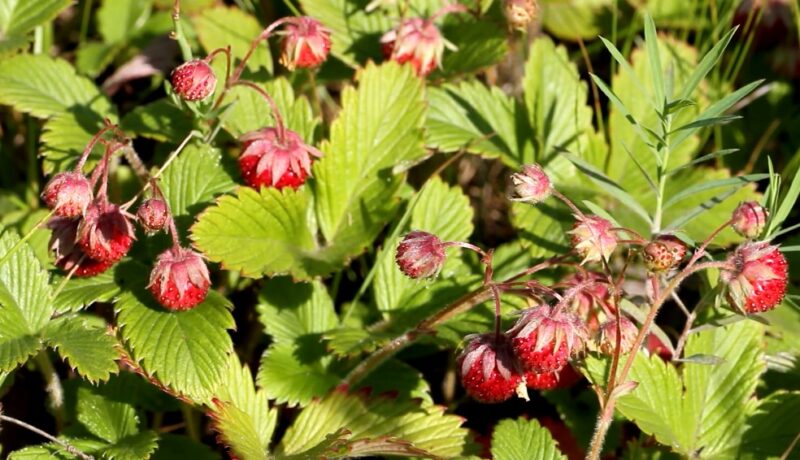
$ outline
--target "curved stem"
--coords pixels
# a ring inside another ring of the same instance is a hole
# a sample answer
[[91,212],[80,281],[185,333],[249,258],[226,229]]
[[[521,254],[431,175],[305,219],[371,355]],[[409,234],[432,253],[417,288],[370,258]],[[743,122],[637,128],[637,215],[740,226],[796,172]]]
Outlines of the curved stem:
[[111,129],[116,128],[116,126],[111,123],[109,119],[104,119],[105,126],[96,133],[92,138],[85,148],[75,168],[75,172],[81,173],[82,170],[89,156],[95,145],[100,139],[103,134]]
[[94,457],[85,453],[68,443],[34,426],[15,418],[0,414],[0,421],[11,423],[26,429],[43,437],[54,443],[55,443],[62,447],[71,454],[79,457],[84,460],[94,460]]
[[267,101],[271,108],[278,133],[278,138],[283,141],[286,129],[280,112],[273,98],[262,88],[250,81],[243,80],[241,81],[235,81],[232,85],[240,85],[248,87],[256,91]]
[[[680,283],[693,273],[710,268],[723,268],[728,265],[724,262],[707,262],[695,265],[691,267],[687,267],[673,278],[667,286],[654,301],[648,315],[642,325],[632,347],[632,350],[639,350],[653,323],[658,312],[672,292],[678,287]],[[590,460],[599,460],[604,441],[612,419],[617,399],[612,388],[607,388],[605,395],[605,400],[602,405],[603,409],[595,429],[590,445],[590,450],[586,458]],[[628,356],[617,379],[617,386],[624,384],[638,352],[632,352]]]
[[284,17],[274,22],[261,32],[252,42],[248,50],[242,59],[234,72],[233,76],[231,79],[231,86],[237,83],[248,61],[261,41],[266,41],[274,30],[281,25],[287,22],[293,21],[294,17]]
[[586,217],[585,215],[571,200],[554,188],[551,187],[552,192],[553,196],[554,196],[566,204],[572,211],[577,217],[582,219]]
[[480,255],[483,259],[487,257],[487,252],[475,245],[467,242],[457,241],[448,241],[443,243],[445,248],[450,247],[459,247],[473,251]]

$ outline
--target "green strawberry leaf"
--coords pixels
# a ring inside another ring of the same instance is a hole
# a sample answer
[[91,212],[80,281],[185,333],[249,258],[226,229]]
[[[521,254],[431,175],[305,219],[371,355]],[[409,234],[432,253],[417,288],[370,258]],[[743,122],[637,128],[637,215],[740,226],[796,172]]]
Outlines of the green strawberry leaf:
[[45,343],[57,351],[62,358],[83,377],[93,383],[108,380],[111,374],[118,371],[116,360],[120,357],[116,348],[117,340],[103,329],[99,329],[89,325],[83,317],[77,316],[62,316],[48,324],[42,332]]
[[541,426],[536,420],[517,419],[517,420],[506,419],[497,424],[492,435],[492,457],[496,460],[511,460],[523,458],[534,460],[566,460],[565,456],[559,450],[549,431]]
[[398,455],[424,457],[458,457],[469,453],[469,431],[461,427],[462,420],[458,416],[445,415],[442,407],[436,406],[421,407],[414,401],[401,401],[385,396],[369,398],[360,393],[351,395],[342,390],[336,390],[322,400],[315,401],[303,410],[285,434],[276,452],[276,458],[309,458],[310,453],[316,453],[312,457],[324,456],[331,458],[362,456]]
[[40,350],[41,344],[39,334],[49,321],[54,309],[49,297],[48,275],[28,245],[20,242],[19,236],[13,230],[0,228],[0,259],[2,263],[0,267],[0,371],[11,371]]
[[14,37],[19,37],[24,35],[31,31],[37,26],[53,19],[63,10],[70,6],[71,0],[40,0],[36,1],[16,0],[2,0],[0,3],[0,35],[4,41]]
[[291,406],[305,406],[315,398],[321,397],[328,393],[335,385],[341,381],[341,377],[332,372],[329,368],[332,359],[326,352],[324,345],[312,336],[307,340],[302,340],[295,344],[287,343],[278,343],[271,346],[262,357],[257,377],[258,386],[272,399],[278,404],[287,404]]
[[293,283],[289,278],[282,277],[269,280],[265,282],[259,294],[259,302],[256,307],[260,320],[275,342],[291,342],[308,336],[327,332],[338,325],[338,320],[333,303],[324,284],[318,281],[307,283]]
[[205,301],[188,311],[172,312],[158,305],[149,292],[140,287],[144,285],[143,280],[133,286],[133,290],[127,290],[121,294],[115,304],[122,337],[130,349],[132,356],[148,374],[153,375],[162,383],[177,392],[188,396],[195,400],[204,400],[217,388],[227,364],[228,355],[232,352],[232,341],[226,330],[235,326],[230,310],[231,303],[214,291],[210,291]]

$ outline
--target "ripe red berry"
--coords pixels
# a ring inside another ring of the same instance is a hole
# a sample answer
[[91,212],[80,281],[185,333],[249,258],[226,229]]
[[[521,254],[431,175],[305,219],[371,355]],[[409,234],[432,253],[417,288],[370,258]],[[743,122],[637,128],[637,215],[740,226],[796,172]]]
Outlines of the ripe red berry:
[[401,242],[398,245],[395,259],[398,266],[404,274],[413,279],[434,277],[438,275],[446,259],[445,246],[443,242],[435,235],[421,231],[412,231],[405,235]]
[[[616,349],[617,331],[617,323],[616,318],[610,318],[601,325],[600,332],[598,339],[598,345],[600,352],[606,355],[613,355]],[[631,352],[636,338],[638,334],[638,329],[631,320],[624,316],[620,316],[620,328],[622,332],[620,338],[620,354],[627,354]]]
[[768,210],[754,201],[742,202],[733,212],[731,226],[740,235],[749,239],[757,238],[761,234],[765,227],[768,216]]
[[278,129],[269,127],[242,136],[243,148],[239,161],[239,165],[244,181],[253,188],[266,187],[274,187],[280,189],[286,186],[296,188],[303,184],[310,173],[312,157],[321,157],[322,153],[315,148],[304,143],[298,134],[286,129],[282,139]]
[[510,198],[514,201],[519,201],[534,204],[538,203],[548,198],[552,192],[550,179],[544,171],[538,164],[523,166],[522,172],[512,174],[511,178],[514,189],[514,193]]
[[509,399],[522,381],[522,377],[517,369],[509,348],[508,340],[505,335],[485,334],[466,338],[469,342],[457,361],[459,365],[462,385],[470,396],[478,401],[486,403],[497,403]]
[[205,299],[210,285],[209,273],[206,265],[201,255],[187,248],[170,248],[159,256],[151,273],[149,288],[152,294],[161,305],[171,310],[187,310],[193,308]]
[[158,198],[152,198],[143,202],[139,207],[136,215],[139,222],[146,231],[151,232],[161,231],[167,224],[170,217],[170,213],[166,202]]
[[113,262],[96,260],[87,256],[76,244],[78,226],[81,219],[73,218],[55,217],[48,222],[48,226],[52,231],[49,246],[56,256],[55,265],[67,273],[72,272],[74,277],[89,277],[102,273],[112,266]]
[[539,373],[555,372],[566,366],[570,357],[583,350],[588,334],[585,326],[575,314],[562,311],[562,309],[545,305],[541,305],[524,311],[518,321],[508,332],[512,340],[512,347],[515,355],[524,370]]
[[282,52],[280,62],[290,70],[297,68],[311,68],[318,67],[327,59],[331,46],[330,31],[315,19],[306,16],[295,18],[286,24],[284,37],[281,46]]
[[583,257],[582,263],[595,261],[597,262],[610,257],[617,245],[617,239],[612,230],[613,224],[607,220],[595,215],[589,215],[587,216],[576,216],[576,221],[570,233],[573,247],[579,256]]
[[205,99],[211,95],[215,89],[217,80],[214,72],[210,65],[204,60],[195,59],[184,63],[172,71],[171,82],[174,90],[177,95],[184,100],[189,101],[197,101]]
[[766,242],[755,242],[742,244],[729,257],[727,261],[730,268],[722,271],[721,278],[727,285],[727,297],[730,305],[749,314],[767,311],[776,307],[781,301],[786,293],[788,270],[787,261],[777,246],[770,245]]
[[111,203],[102,200],[95,202],[88,207],[78,229],[78,244],[82,251],[92,258],[99,261],[116,262],[126,255],[134,240],[134,228],[130,221],[130,217],[121,211],[119,207]]
[[385,34],[381,39],[385,56],[401,64],[409,62],[419,76],[424,77],[433,71],[436,67],[441,65],[441,60],[445,46],[445,40],[438,28],[432,21],[419,18],[411,18],[405,20],[395,29]]
[[82,174],[75,172],[63,172],[55,175],[46,185],[43,190],[42,197],[47,206],[54,210],[55,215],[65,217],[76,217],[82,215],[93,199],[93,194],[91,185],[88,179]]
[[559,383],[559,372],[537,373],[530,371],[525,372],[525,380],[528,388],[538,390],[551,390],[557,388]]

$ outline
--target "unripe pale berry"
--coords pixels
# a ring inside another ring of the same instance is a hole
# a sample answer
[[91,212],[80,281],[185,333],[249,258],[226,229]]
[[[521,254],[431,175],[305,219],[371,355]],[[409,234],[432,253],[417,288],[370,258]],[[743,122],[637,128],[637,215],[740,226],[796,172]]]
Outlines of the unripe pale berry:
[[242,153],[239,158],[239,166],[245,183],[254,188],[267,187],[281,188],[286,187],[296,188],[303,184],[310,173],[312,157],[321,157],[322,153],[312,146],[305,144],[298,134],[289,130],[285,130],[282,139],[277,128],[270,127],[246,134],[240,138],[243,145]]
[[210,65],[204,60],[195,59],[187,62],[174,69],[171,75],[171,83],[176,94],[182,99],[188,101],[199,101],[207,98],[214,92],[217,80],[214,72]]
[[385,56],[401,64],[409,62],[419,76],[424,77],[433,71],[436,67],[440,66],[445,46],[445,40],[438,28],[432,21],[420,18],[411,18],[405,20],[395,29],[385,34],[381,39]]
[[742,244],[728,257],[727,262],[730,268],[721,272],[721,279],[727,286],[727,297],[730,305],[739,310],[751,314],[767,311],[776,307],[781,301],[786,293],[788,272],[788,263],[778,247],[764,242],[755,242]]
[[539,165],[534,164],[523,166],[522,171],[517,173],[512,174],[511,178],[513,186],[513,195],[509,198],[514,201],[519,201],[534,204],[538,203],[548,198],[552,192],[550,179],[544,171]]
[[660,235],[643,247],[643,256],[645,264],[648,270],[653,273],[662,273],[678,266],[686,255],[687,249],[685,243],[678,238],[672,235]]
[[746,238],[751,239],[757,238],[765,228],[768,215],[768,210],[755,201],[748,201],[740,204],[734,211],[732,215],[732,228],[740,235]]
[[468,337],[469,342],[457,360],[459,367],[462,385],[470,396],[480,402],[487,403],[496,403],[504,401],[513,396],[519,385],[524,381],[518,370],[509,348],[508,339],[505,335],[484,334]]
[[130,221],[130,217],[113,204],[105,201],[97,201],[88,207],[83,219],[78,228],[77,240],[80,249],[90,257],[99,261],[110,262],[116,262],[126,255],[135,238],[133,226]]
[[575,250],[583,259],[582,263],[604,260],[610,257],[617,245],[617,239],[612,229],[614,224],[603,218],[595,215],[589,215],[585,216],[578,216],[575,224],[570,232],[572,245]]
[[419,231],[412,231],[405,235],[401,242],[398,245],[396,253],[396,262],[401,271],[406,275],[413,279],[424,278],[428,278],[437,276],[444,264],[446,258],[445,251],[445,245],[437,236],[427,232]]
[[330,31],[315,19],[308,16],[296,18],[285,25],[285,33],[281,46],[281,63],[289,69],[302,68],[312,68],[317,67],[325,61],[329,53],[331,45]]
[[76,217],[82,215],[93,199],[93,194],[91,185],[88,179],[82,174],[75,172],[63,172],[55,175],[46,185],[42,193],[42,197],[46,205],[54,211],[55,215],[63,217]]
[[534,20],[538,12],[538,5],[536,0],[505,0],[503,5],[505,15],[510,26],[515,29],[524,29]]
[[[608,355],[613,355],[616,349],[617,331],[617,322],[616,318],[610,318],[601,325],[600,332],[598,339],[598,347],[601,353]],[[620,353],[625,354],[630,353],[633,347],[636,338],[638,334],[638,330],[634,323],[624,316],[620,316],[619,321],[619,325],[622,332],[620,336]]]
[[152,198],[143,202],[139,207],[136,215],[139,222],[146,231],[151,232],[155,232],[164,229],[168,222],[170,217],[170,213],[166,202],[158,198]]
[[156,300],[164,307],[171,310],[187,310],[193,308],[205,299],[210,285],[209,273],[205,263],[199,254],[187,248],[178,247],[170,249],[159,255],[150,277],[149,289]]

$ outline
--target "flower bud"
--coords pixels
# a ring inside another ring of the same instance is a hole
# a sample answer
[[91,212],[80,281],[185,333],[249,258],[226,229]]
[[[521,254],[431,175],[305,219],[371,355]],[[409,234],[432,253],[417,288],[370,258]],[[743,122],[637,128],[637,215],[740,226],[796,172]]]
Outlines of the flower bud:
[[305,144],[299,134],[286,129],[281,140],[278,129],[270,127],[246,134],[240,138],[243,144],[242,153],[239,158],[239,166],[245,183],[254,188],[265,187],[272,187],[280,189],[286,187],[296,188],[304,183],[311,170],[312,156],[321,157],[322,153],[312,146]]
[[406,235],[397,247],[396,258],[396,262],[401,271],[406,275],[413,279],[434,277],[438,275],[446,259],[444,243],[435,235],[421,231],[412,231]]
[[86,209],[93,199],[93,194],[91,185],[88,179],[82,174],[75,172],[63,172],[55,175],[46,185],[43,190],[42,197],[47,206],[54,210],[55,215],[63,217],[77,217],[84,213]]
[[505,15],[510,26],[515,29],[524,29],[536,18],[538,11],[538,5],[536,0],[505,0],[503,5]]
[[[598,339],[598,345],[600,352],[606,355],[613,355],[616,349],[617,331],[617,322],[616,318],[610,318],[601,325],[600,332]],[[625,354],[630,353],[632,349],[638,334],[638,330],[634,323],[624,316],[620,316],[620,329],[622,332],[620,338],[620,353]]]
[[149,287],[152,294],[161,305],[170,310],[187,310],[193,308],[205,299],[210,285],[209,273],[206,265],[201,255],[189,249],[177,247],[168,250],[158,256],[156,263],[151,273]]
[[147,232],[156,232],[162,230],[167,224],[170,217],[170,213],[166,202],[158,198],[152,198],[143,202],[139,207],[136,215],[139,222]]
[[385,56],[401,64],[410,62],[418,76],[425,77],[440,65],[445,46],[445,40],[438,28],[432,21],[419,18],[405,19],[396,29],[385,34],[381,39]]
[[306,16],[293,19],[284,26],[286,31],[281,46],[282,52],[280,62],[290,70],[297,68],[312,68],[317,67],[325,61],[329,53],[331,45],[330,31],[318,21]]
[[214,92],[217,80],[214,72],[210,65],[204,60],[195,59],[187,62],[174,69],[171,75],[171,82],[175,92],[181,99],[188,101],[199,101],[207,98]]
[[616,237],[612,230],[613,226],[608,220],[595,215],[577,217],[577,220],[570,232],[572,245],[575,250],[583,259],[582,264],[587,262],[598,261],[609,258],[616,247],[617,243]]
[[732,214],[732,228],[740,235],[746,238],[751,239],[757,238],[761,234],[765,227],[768,216],[768,210],[753,200],[739,204]]
[[511,178],[514,189],[514,194],[510,199],[514,201],[519,201],[534,204],[538,203],[548,198],[552,192],[550,179],[541,167],[536,164],[531,165],[524,165],[521,172],[513,173]]

